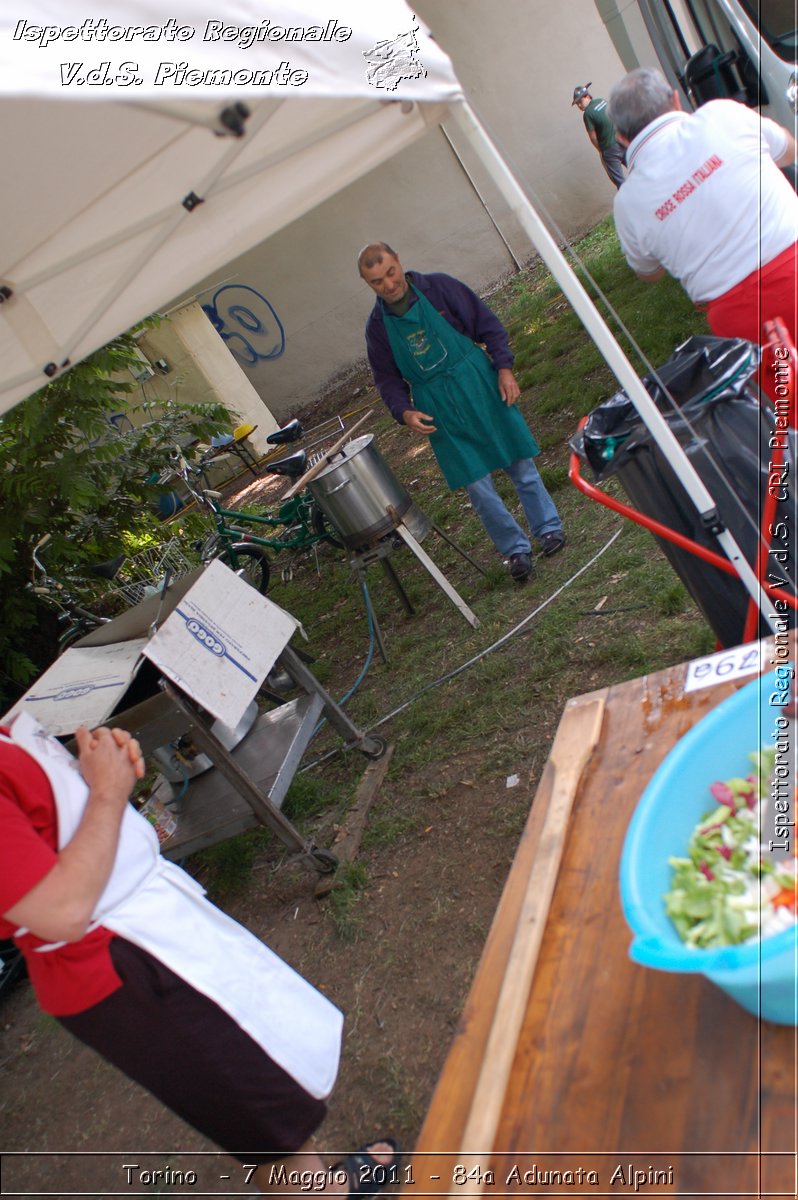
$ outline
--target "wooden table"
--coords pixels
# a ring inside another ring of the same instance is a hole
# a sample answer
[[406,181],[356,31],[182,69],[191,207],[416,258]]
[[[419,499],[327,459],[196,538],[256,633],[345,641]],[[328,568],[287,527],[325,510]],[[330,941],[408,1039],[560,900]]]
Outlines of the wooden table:
[[[500,902],[476,976],[416,1148],[406,1194],[581,1196],[629,1194],[687,1196],[796,1195],[796,1030],[759,1022],[703,977],[659,972],[634,964],[627,955],[631,936],[621,913],[618,886],[619,859],[628,822],[644,786],[671,747],[694,724],[739,685],[727,683],[684,695],[686,664],[569,701]],[[551,813],[556,797],[554,761],[567,761],[587,706],[604,706],[600,738],[583,774],[564,833],[561,863]],[[502,1008],[521,973],[515,957],[538,932],[541,939],[530,990],[523,985],[517,1040]],[[553,898],[531,913],[525,910],[553,868]],[[504,1081],[497,1062],[509,1048],[509,1077]]]

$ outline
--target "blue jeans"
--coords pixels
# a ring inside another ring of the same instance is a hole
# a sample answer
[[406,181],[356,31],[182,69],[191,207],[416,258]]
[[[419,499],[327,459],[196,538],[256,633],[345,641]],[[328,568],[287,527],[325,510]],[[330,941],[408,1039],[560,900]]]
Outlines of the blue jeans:
[[[488,534],[499,552],[505,557],[520,553],[531,553],[530,540],[507,509],[496,491],[491,475],[487,476],[466,486],[466,491]],[[549,532],[562,532],[562,523],[556,508],[544,485],[533,458],[517,460],[505,469],[514,484],[532,532],[538,539]]]

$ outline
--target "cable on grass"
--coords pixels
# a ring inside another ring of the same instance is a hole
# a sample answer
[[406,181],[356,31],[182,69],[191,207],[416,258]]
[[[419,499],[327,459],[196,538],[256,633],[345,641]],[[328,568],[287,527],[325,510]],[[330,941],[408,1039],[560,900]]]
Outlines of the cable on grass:
[[[369,734],[404,711],[424,695],[456,677],[523,632],[527,625],[598,561],[601,556],[607,551],[620,535],[623,527],[620,527],[595,555],[525,617],[493,643],[459,666],[425,685],[372,724],[364,733]],[[335,747],[299,769],[304,772],[322,764],[341,752],[344,747]]]

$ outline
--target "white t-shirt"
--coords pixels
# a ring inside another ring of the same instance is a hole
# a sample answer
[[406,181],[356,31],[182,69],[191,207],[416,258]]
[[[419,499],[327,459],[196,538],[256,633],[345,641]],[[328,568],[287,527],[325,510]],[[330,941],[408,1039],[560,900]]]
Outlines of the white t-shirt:
[[622,248],[633,271],[651,275],[661,266],[678,279],[694,302],[707,302],[725,293],[798,240],[798,196],[775,162],[787,150],[786,134],[780,126],[743,105],[726,99],[705,103],[693,113],[671,112],[650,123],[632,142],[627,152],[628,176],[615,198],[614,218]]

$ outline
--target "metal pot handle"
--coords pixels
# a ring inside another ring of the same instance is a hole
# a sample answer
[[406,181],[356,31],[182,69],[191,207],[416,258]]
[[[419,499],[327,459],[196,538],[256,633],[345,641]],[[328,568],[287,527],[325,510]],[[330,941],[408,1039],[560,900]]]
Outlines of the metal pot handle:
[[342,481],[328,492],[327,491],[327,496],[332,496],[343,488],[351,483],[351,478],[344,478]]
[[320,456],[317,462],[306,471],[284,494],[282,498],[285,502],[306,488],[308,483],[324,470],[333,456],[342,448],[352,435],[370,416],[372,410],[368,409],[343,435],[329,450],[326,454]]

